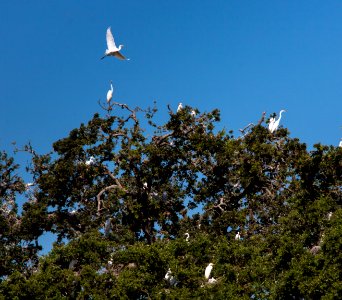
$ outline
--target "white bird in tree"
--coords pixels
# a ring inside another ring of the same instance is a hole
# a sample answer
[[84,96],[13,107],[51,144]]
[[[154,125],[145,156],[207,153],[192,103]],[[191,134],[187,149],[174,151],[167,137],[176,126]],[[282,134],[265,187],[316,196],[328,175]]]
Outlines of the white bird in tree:
[[269,121],[269,126],[268,127],[270,132],[272,132],[275,120],[275,118],[271,117]]
[[191,116],[195,117],[196,115],[196,111],[194,110],[191,111]]
[[116,46],[113,35],[112,34],[111,29],[109,26],[106,33],[107,48],[104,55],[101,59],[105,58],[107,56],[114,56],[122,60],[128,60],[130,59],[126,59],[119,51],[122,49],[123,45],[119,45],[119,47]]
[[209,279],[208,282],[209,284],[213,284],[217,283],[217,280],[213,277]]
[[183,107],[182,103],[179,103],[177,110],[177,113],[181,111]]
[[208,281],[209,280],[211,272],[213,268],[214,263],[213,265],[213,263],[209,263],[205,270],[205,277]]
[[173,276],[172,275],[171,269],[169,268],[164,278],[165,278],[166,281],[172,286],[178,285],[176,284],[178,283],[175,277]]
[[339,147],[342,147],[342,138],[339,143]]
[[87,166],[92,165],[95,163],[95,158],[96,157],[92,156],[89,158],[90,159],[85,162],[85,163]]
[[108,90],[107,95],[107,102],[108,104],[111,100],[113,96],[113,89],[112,80],[110,83],[110,87],[112,87]]
[[235,234],[235,240],[240,240],[241,238],[240,232],[237,232],[236,236]]
[[270,118],[270,122],[269,129],[271,133],[272,133],[277,130],[277,129],[279,125],[280,119],[281,121],[282,113],[287,111],[285,110],[281,110],[279,114],[279,118],[276,120],[274,119],[273,123],[272,121],[273,125],[271,127],[271,120]]
[[186,236],[186,240],[185,238],[186,242],[190,243],[189,242],[189,240],[190,236],[188,232],[187,231],[184,235]]

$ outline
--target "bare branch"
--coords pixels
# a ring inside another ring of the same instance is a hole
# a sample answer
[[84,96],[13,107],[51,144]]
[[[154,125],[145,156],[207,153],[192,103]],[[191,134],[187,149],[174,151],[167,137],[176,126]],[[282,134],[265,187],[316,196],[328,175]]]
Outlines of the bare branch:
[[225,211],[226,204],[224,203],[224,199],[222,196],[219,200],[219,203],[215,205],[214,205],[208,209],[207,210],[207,211],[216,209],[220,209],[222,213],[223,212]]
[[118,185],[114,184],[115,185],[111,185],[106,187],[99,192],[97,196],[97,202],[98,206],[97,211],[98,209],[98,214],[100,214],[101,208],[101,202],[103,205],[103,201],[101,199],[102,194],[109,190],[118,188]]
[[258,122],[257,125],[261,125],[264,121],[266,113],[267,112],[263,112],[262,115],[262,116]]
[[99,214],[100,214],[101,208],[101,202],[103,207],[104,207],[103,200],[101,200],[101,196],[107,191],[113,189],[119,189],[125,192],[127,192],[127,190],[122,186],[120,182],[110,171],[107,167],[103,165],[103,168],[105,168],[105,174],[106,174],[114,180],[115,184],[108,186],[102,189],[97,195],[97,201],[98,209],[97,207],[98,213]]

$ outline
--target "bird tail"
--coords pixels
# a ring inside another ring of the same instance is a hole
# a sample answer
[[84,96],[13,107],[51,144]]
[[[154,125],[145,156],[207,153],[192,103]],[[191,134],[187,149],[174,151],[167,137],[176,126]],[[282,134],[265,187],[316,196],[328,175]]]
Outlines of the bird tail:
[[105,55],[99,59],[101,59],[101,60],[105,58],[107,56]]

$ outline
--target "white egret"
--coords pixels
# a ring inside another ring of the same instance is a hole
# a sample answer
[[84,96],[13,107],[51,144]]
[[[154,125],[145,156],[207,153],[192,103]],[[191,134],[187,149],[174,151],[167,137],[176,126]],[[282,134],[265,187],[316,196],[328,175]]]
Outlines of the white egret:
[[169,268],[164,278],[165,278],[166,281],[172,286],[178,285],[176,284],[178,283],[175,277],[173,276],[172,275],[171,269]]
[[217,283],[217,280],[213,277],[209,279],[208,282],[209,284],[213,284]]
[[270,132],[272,132],[275,120],[275,118],[271,117],[269,121],[269,126],[268,127]]
[[181,111],[183,107],[182,103],[180,102],[177,109],[177,113]]
[[339,144],[339,147],[342,147],[342,138]]
[[107,102],[108,104],[111,100],[113,96],[113,89],[112,80],[110,83],[111,88],[108,90],[107,95]]
[[143,184],[143,188],[145,191],[148,187],[148,186],[147,182],[144,182]]
[[130,59],[126,59],[119,51],[122,49],[123,45],[119,45],[119,47],[116,46],[113,35],[112,34],[111,29],[109,26],[106,33],[107,48],[104,55],[101,59],[105,58],[107,56],[114,56],[122,60],[128,60]]
[[195,117],[196,115],[196,114],[195,110],[192,110],[191,112],[191,116]]
[[235,234],[235,240],[240,240],[241,238],[240,232],[237,232],[236,236]]
[[[283,111],[284,112],[286,112],[286,110],[281,110],[279,114],[279,118],[276,120],[274,119],[273,123],[273,127],[272,125],[270,129],[270,125],[269,128],[270,132],[272,133],[277,130],[282,116]],[[271,120],[270,121],[271,123]]]
[[205,278],[208,280],[210,277],[211,272],[213,268],[214,263],[213,265],[213,263],[209,263],[205,270]]
[[185,241],[189,243],[189,240],[190,236],[188,232],[187,231],[184,235],[186,236],[185,240],[187,240]]
[[95,163],[95,158],[96,157],[92,156],[89,158],[90,159],[85,162],[85,163],[87,166],[92,165]]

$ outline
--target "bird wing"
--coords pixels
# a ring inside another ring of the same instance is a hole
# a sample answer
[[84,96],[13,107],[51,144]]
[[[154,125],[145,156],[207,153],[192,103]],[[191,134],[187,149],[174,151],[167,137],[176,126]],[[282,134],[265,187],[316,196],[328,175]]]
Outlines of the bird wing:
[[114,54],[114,56],[122,60],[126,60],[126,56],[125,58],[119,51],[116,51]]
[[117,49],[116,44],[115,46],[114,38],[112,34],[111,29],[109,26],[106,33],[106,37],[107,45],[108,50],[112,51],[116,51]]

